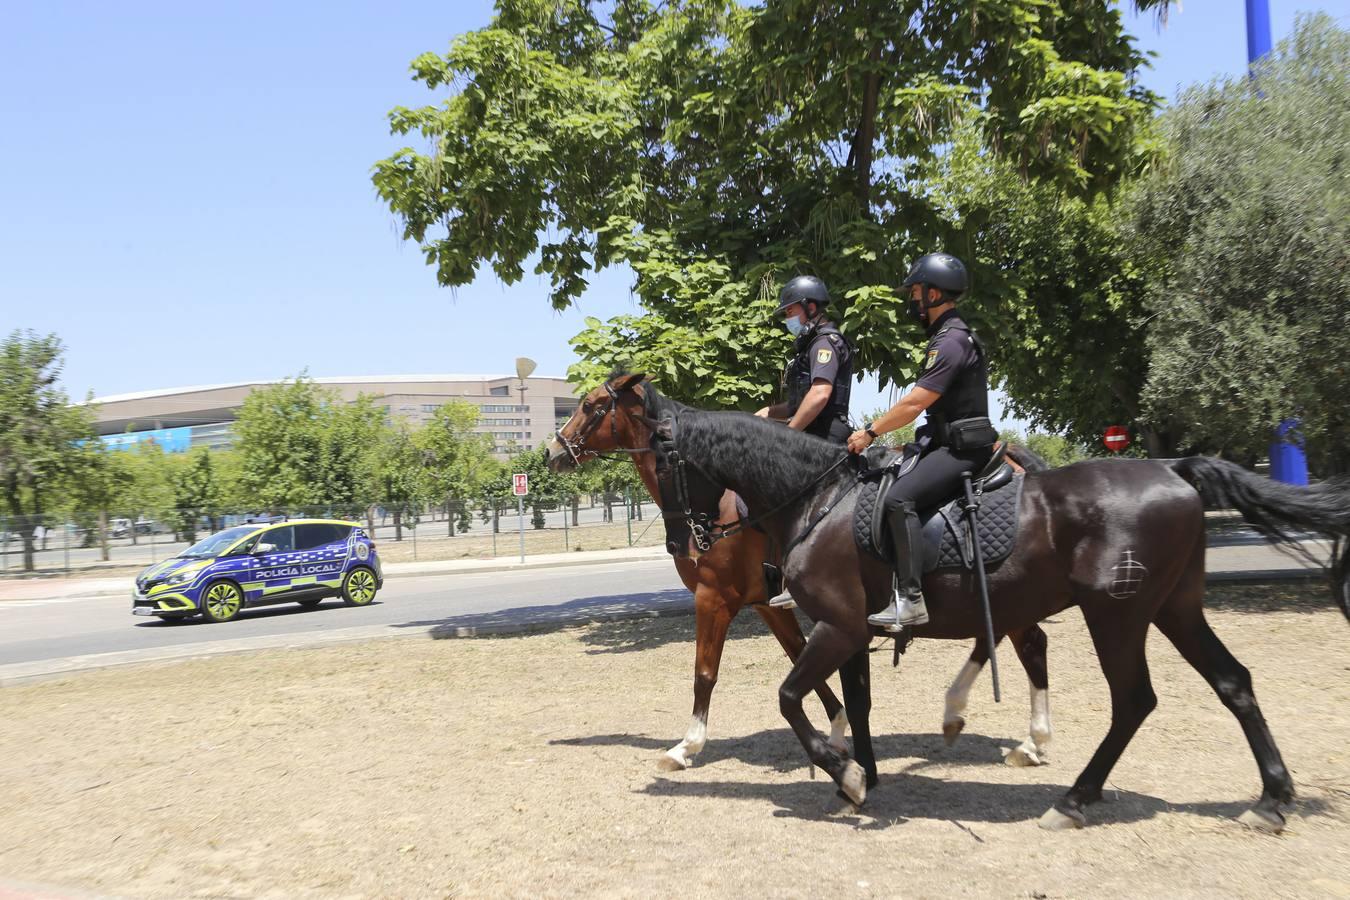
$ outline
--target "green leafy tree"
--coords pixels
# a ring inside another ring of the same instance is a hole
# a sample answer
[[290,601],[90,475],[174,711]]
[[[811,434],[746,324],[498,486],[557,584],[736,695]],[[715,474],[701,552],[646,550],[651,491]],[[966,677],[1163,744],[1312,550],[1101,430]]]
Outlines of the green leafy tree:
[[1312,464],[1330,472],[1350,471],[1350,453],[1344,439],[1350,432],[1350,364],[1344,345],[1350,326],[1350,171],[1345,158],[1350,130],[1350,33],[1325,16],[1301,19],[1293,35],[1261,63],[1253,78],[1234,77],[1189,90],[1161,119],[1168,146],[1165,162],[1141,185],[1132,213],[1132,241],[1151,274],[1146,301],[1157,317],[1148,337],[1149,374],[1143,396],[1146,420],[1178,434],[1182,448],[1207,450],[1249,462],[1264,454],[1277,424],[1289,417],[1300,418]]
[[381,442],[388,437],[383,411],[370,396],[346,404],[333,391],[324,389],[302,374],[295,379],[253,390],[241,406],[235,423],[238,491],[260,507],[273,510],[300,509],[354,513],[379,497],[383,488],[379,471]]
[[171,475],[177,530],[182,540],[195,544],[201,520],[217,514],[221,489],[210,450],[200,448],[176,461]]
[[[928,181],[930,165],[948,151],[958,122],[969,121],[983,151],[997,153],[1024,175],[1078,196],[1099,193],[1136,164],[1139,125],[1147,120],[1155,100],[1132,79],[1142,60],[1109,0],[955,0],[922,4],[780,0],[749,6],[729,0],[652,3],[645,0],[501,0],[490,27],[459,36],[445,55],[426,53],[413,61],[414,77],[430,89],[453,89],[440,105],[395,109],[389,116],[396,135],[418,134],[431,146],[425,153],[408,146],[375,165],[374,185],[447,287],[470,282],[484,263],[506,282],[519,281],[529,260],[550,280],[552,306],[564,309],[583,292],[588,273],[621,262],[632,267],[642,314],[595,321],[573,343],[583,360],[568,373],[575,382],[595,383],[618,361],[657,375],[666,392],[708,406],[746,408],[761,404],[777,385],[790,339],[772,322],[773,296],[782,281],[804,271],[824,276],[842,303],[836,312],[857,342],[862,366],[901,384],[913,380],[923,333],[901,316],[893,287],[911,259],[956,238]],[[1137,0],[1136,7],[1166,9],[1164,0]]]
[[1074,197],[1049,184],[1025,181],[1008,161],[984,152],[972,129],[961,129],[952,151],[939,164],[934,188],[944,201],[948,227],[959,236],[950,246],[968,261],[975,289],[961,304],[989,352],[993,377],[1009,398],[1009,410],[1040,428],[1066,434],[1079,443],[1096,442],[1108,424],[1135,425],[1156,452],[1165,452],[1167,437],[1141,421],[1141,394],[1147,374],[1145,274],[1132,262],[1120,222],[1125,217],[1115,196]]
[[467,531],[470,524],[468,516],[469,500],[476,495],[483,480],[496,474],[497,466],[491,456],[492,442],[491,436],[474,432],[479,416],[478,407],[467,402],[452,401],[437,407],[430,420],[414,434],[414,440],[424,455],[428,496],[441,499],[447,507],[447,526],[452,535],[457,522],[461,531]]
[[8,519],[5,527],[22,535],[24,571],[34,570],[34,531],[45,511],[59,505],[59,485],[75,476],[85,455],[78,442],[96,440],[92,426],[92,415],[87,407],[72,407],[57,383],[62,367],[62,344],[56,336],[15,330],[0,343],[0,509]]
[[1025,445],[1033,452],[1040,456],[1052,467],[1058,467],[1070,464],[1088,456],[1083,446],[1061,435],[1032,432],[1025,438]]
[[427,498],[426,458],[422,449],[418,447],[405,423],[397,422],[383,431],[373,456],[376,489],[380,504],[394,516],[395,541],[402,541],[405,523],[415,527],[423,504]]
[[97,541],[102,562],[110,559],[108,538],[110,512],[122,509],[134,484],[134,473],[123,452],[110,450],[101,440],[91,439],[79,443],[77,457],[63,485],[63,493],[70,508],[69,517],[84,530],[84,547],[92,546]]

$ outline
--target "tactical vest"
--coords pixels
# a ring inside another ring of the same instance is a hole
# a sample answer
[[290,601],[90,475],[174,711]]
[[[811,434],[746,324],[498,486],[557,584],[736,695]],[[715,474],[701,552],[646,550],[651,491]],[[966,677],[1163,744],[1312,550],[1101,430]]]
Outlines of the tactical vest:
[[810,354],[811,346],[819,335],[826,335],[839,362],[830,400],[805,431],[816,436],[828,437],[831,422],[836,418],[847,423],[852,379],[853,349],[842,333],[832,324],[822,322],[802,333],[796,340],[795,355],[786,368],[784,377],[789,414],[795,414],[810,388],[812,362]]
[[935,437],[945,444],[944,436],[947,428],[951,423],[978,417],[988,417],[988,393],[987,364],[982,344],[969,325],[959,318],[952,318],[930,339],[930,347],[949,331],[960,330],[975,350],[976,364],[957,375],[951,385],[927,411],[927,422],[934,427]]

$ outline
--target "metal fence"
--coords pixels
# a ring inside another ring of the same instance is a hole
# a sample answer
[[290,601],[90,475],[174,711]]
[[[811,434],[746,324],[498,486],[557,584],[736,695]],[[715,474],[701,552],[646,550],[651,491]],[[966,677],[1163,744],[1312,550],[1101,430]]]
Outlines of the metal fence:
[[[153,514],[107,511],[0,518],[0,577],[19,577],[36,574],[86,574],[143,567],[176,555],[210,534],[236,525],[311,517],[347,519],[359,523],[373,537],[385,562],[520,556],[538,554],[659,545],[665,540],[657,506],[645,496],[616,495],[573,498],[572,503],[524,506],[522,517],[514,500],[504,500],[493,506],[454,504],[397,509],[391,504],[377,504],[358,510],[337,505],[265,510],[250,509],[171,510]],[[26,567],[26,543],[31,543],[31,568]]]

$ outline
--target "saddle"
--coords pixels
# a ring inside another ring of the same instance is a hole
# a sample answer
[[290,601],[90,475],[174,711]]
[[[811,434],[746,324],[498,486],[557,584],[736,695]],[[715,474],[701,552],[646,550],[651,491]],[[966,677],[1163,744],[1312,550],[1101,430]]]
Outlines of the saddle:
[[[983,561],[987,570],[1007,558],[1015,547],[1020,501],[1024,479],[1005,459],[1006,445],[999,442],[989,463],[972,478],[972,488],[980,504],[978,537]],[[880,449],[867,451],[867,461],[871,467],[859,488],[853,523],[855,542],[861,551],[879,560],[892,563],[891,541],[887,540],[883,500],[907,456],[902,452]],[[920,511],[924,537],[921,570],[925,573],[942,568],[975,569],[970,524],[958,498],[940,507]]]

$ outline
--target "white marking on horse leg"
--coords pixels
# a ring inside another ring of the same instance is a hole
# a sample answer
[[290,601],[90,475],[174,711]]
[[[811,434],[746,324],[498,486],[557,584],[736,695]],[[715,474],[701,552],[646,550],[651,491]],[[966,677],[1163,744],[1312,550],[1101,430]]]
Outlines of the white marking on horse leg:
[[962,714],[967,707],[970,690],[983,667],[968,658],[946,693],[943,726],[944,739],[948,745],[953,744],[965,726],[965,720]]
[[1051,737],[1048,690],[1033,686],[1031,688],[1031,706],[1030,737],[1017,747],[1007,753],[1005,761],[1009,765],[1021,767],[1042,765],[1048,762],[1048,747]]
[[847,754],[849,750],[845,737],[848,725],[847,714],[845,709],[841,707],[839,711],[831,721],[831,731],[828,741],[829,745],[838,752]]
[[673,771],[685,769],[691,765],[694,757],[702,750],[706,742],[707,726],[705,721],[696,715],[692,720],[684,739],[678,744],[666,752],[659,764],[661,769],[667,771]]

